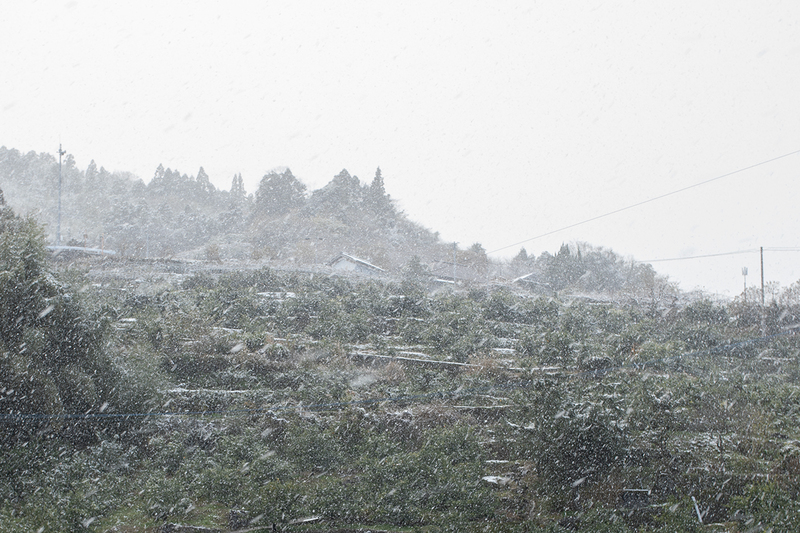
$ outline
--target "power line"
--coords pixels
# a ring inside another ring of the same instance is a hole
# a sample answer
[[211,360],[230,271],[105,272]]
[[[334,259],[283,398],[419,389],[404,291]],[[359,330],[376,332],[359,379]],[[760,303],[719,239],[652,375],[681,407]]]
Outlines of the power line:
[[714,257],[733,255],[741,254],[754,253],[759,252],[759,249],[747,249],[749,250],[744,250],[711,254],[700,255],[694,256],[682,257],[659,259],[654,259],[642,260],[638,262],[645,263],[662,262],[675,261],[696,259]]
[[[637,262],[644,263],[664,262],[673,261],[688,260],[723,256],[753,253],[758,253],[761,249],[756,248],[744,250],[692,256],[671,258],[655,259],[640,260]],[[762,250],[772,252],[800,252],[800,247],[774,247],[770,248],[764,247]]]
[[784,158],[800,153],[800,149],[745,167],[715,177],[674,191],[670,192],[624,207],[575,223],[539,235],[534,237],[487,252],[487,254],[491,254],[535,240],[600,219],[649,203],[713,182],[778,160]]

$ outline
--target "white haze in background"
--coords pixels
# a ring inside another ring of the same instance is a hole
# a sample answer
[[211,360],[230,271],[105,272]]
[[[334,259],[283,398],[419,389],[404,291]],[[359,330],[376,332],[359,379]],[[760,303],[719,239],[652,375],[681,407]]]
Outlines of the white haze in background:
[[[130,170],[148,182],[158,164],[194,175],[202,165],[217,187],[228,189],[234,173],[241,172],[251,193],[266,170],[286,165],[313,191],[344,168],[368,182],[380,165],[388,191],[410,217],[464,247],[479,242],[493,250],[792,151],[800,149],[800,2],[396,2],[169,2],[9,2],[0,21],[0,46],[4,57],[0,88],[0,146],[55,154],[59,141],[84,170],[91,159],[111,170]],[[524,244],[529,253],[556,252],[562,242],[586,241],[641,260],[691,256],[765,247],[798,247],[796,208],[800,154],[629,211]],[[733,295],[742,290],[741,266],[749,266],[751,284],[758,283],[758,253],[653,265],[687,290],[697,287]],[[800,252],[767,252],[766,278],[786,285],[800,279]],[[493,254],[497,259],[515,256],[520,245]]]

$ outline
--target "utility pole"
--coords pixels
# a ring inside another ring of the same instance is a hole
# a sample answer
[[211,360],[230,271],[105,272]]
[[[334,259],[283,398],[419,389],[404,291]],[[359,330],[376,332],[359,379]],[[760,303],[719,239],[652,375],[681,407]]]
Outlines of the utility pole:
[[453,247],[453,284],[455,290],[456,284],[456,256],[457,242],[454,242]]
[[748,272],[748,268],[746,267],[742,267],[742,274],[744,279],[744,283],[743,296],[745,304],[747,300],[746,289],[747,285],[746,284],[746,279]]
[[765,299],[764,276],[764,268],[763,249],[763,245],[760,249],[761,277],[761,332],[762,336],[766,336],[766,323],[765,318],[766,313],[765,306]]
[[62,146],[60,142],[58,151],[59,157],[59,178],[58,201],[57,229],[56,238],[56,246],[59,246],[61,243],[61,215],[62,193],[62,157],[66,152],[62,150]]
[[761,298],[762,308],[765,304],[765,299],[764,268],[764,264],[763,247],[760,247],[760,253],[761,275]]

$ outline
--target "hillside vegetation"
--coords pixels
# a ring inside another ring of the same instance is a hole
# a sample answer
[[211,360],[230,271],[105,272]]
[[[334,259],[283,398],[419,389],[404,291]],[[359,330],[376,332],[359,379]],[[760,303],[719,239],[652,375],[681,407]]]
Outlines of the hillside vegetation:
[[[241,175],[233,176],[230,191],[216,189],[201,166],[195,176],[159,166],[147,183],[128,173],[111,173],[91,162],[85,170],[77,169],[73,156],[67,155],[62,166],[62,244],[110,249],[125,257],[138,258],[208,257],[222,259],[281,259],[304,263],[324,263],[343,250],[388,268],[402,267],[414,254],[432,261],[448,258],[450,250],[434,233],[408,220],[404,214],[397,211],[385,190],[379,168],[370,184],[363,184],[344,169],[321,189],[308,193],[305,186],[287,170],[269,172],[261,180],[257,190],[247,193]],[[0,183],[9,204],[21,213],[34,212],[49,228],[54,241],[57,216],[59,167],[57,159],[50,154],[23,153],[0,146]]]
[[437,289],[418,268],[394,279],[352,278],[260,268],[220,274],[206,268],[178,275],[153,264],[136,265],[107,259],[60,264],[52,277],[37,226],[5,210],[1,252],[4,296],[1,381],[3,458],[0,474],[0,528],[4,531],[168,531],[180,524],[223,530],[546,531],[747,531],[756,528],[790,531],[800,525],[800,424],[798,342],[793,332],[800,313],[797,287],[788,288],[764,311],[751,299],[720,304],[705,300],[630,298],[615,301],[543,295],[519,285]]
[[[122,532],[183,531],[796,531],[800,525],[800,349],[795,332],[800,321],[800,285],[772,289],[766,307],[755,292],[725,303],[683,293],[652,269],[598,247],[577,243],[534,258],[523,249],[512,261],[490,261],[481,244],[455,250],[399,213],[385,191],[380,171],[367,186],[343,170],[324,188],[310,193],[288,170],[266,174],[254,196],[246,194],[238,175],[229,191],[216,191],[202,170],[193,178],[160,167],[149,184],[92,167],[79,172],[67,157],[66,219],[73,244],[117,249],[115,257],[50,254],[41,220],[54,220],[52,184],[55,161],[47,154],[22,154],[2,148],[0,156],[0,240],[0,530]],[[346,250],[385,268],[346,276],[320,259]],[[16,215],[5,201],[24,211],[39,202],[43,210],[26,217]]]
[[[282,268],[319,268],[344,251],[398,276],[411,267],[430,277],[483,283],[526,276],[521,282],[543,294],[551,294],[564,289],[663,298],[676,291],[648,265],[640,265],[604,249],[580,243],[562,247],[556,254],[529,255],[523,248],[513,261],[492,260],[480,243],[454,250],[453,244],[442,242],[439,235],[412,221],[399,211],[386,189],[380,168],[367,185],[343,169],[323,188],[311,192],[287,169],[265,173],[256,192],[246,192],[241,174],[233,177],[229,191],[216,189],[201,166],[195,176],[159,166],[148,183],[128,173],[111,173],[91,162],[84,171],[77,168],[73,156],[67,155],[62,166],[62,243],[115,251],[117,257],[132,259],[176,259],[237,262],[247,269],[263,264]],[[47,242],[55,242],[58,199],[59,161],[51,154],[26,153],[0,146],[0,185],[10,206],[20,213],[30,213],[48,229]]]

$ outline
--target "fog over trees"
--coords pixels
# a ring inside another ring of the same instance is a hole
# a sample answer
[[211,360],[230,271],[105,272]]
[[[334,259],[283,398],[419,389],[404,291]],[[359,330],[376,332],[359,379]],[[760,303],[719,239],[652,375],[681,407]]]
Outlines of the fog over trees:
[[[233,175],[230,190],[217,189],[201,166],[193,176],[159,165],[148,183],[125,172],[110,173],[92,159],[85,171],[77,168],[73,157],[67,154],[62,166],[62,245],[82,246],[114,251],[118,257],[132,259],[172,259],[265,262],[313,267],[323,265],[343,251],[399,275],[415,255],[428,268],[432,277],[480,281],[526,277],[524,282],[545,292],[555,292],[569,287],[579,291],[614,293],[625,291],[639,293],[661,290],[669,283],[646,265],[639,265],[602,248],[581,243],[564,246],[553,255],[529,256],[523,248],[512,262],[493,260],[479,243],[453,250],[453,244],[443,242],[437,233],[409,219],[388,195],[384,177],[379,167],[367,183],[341,169],[326,186],[311,192],[287,167],[266,172],[255,191],[246,192],[241,174]],[[58,161],[52,154],[19,151],[0,146],[0,185],[6,192],[7,202],[20,213],[30,213],[49,229],[47,240],[54,243],[58,200]]]

